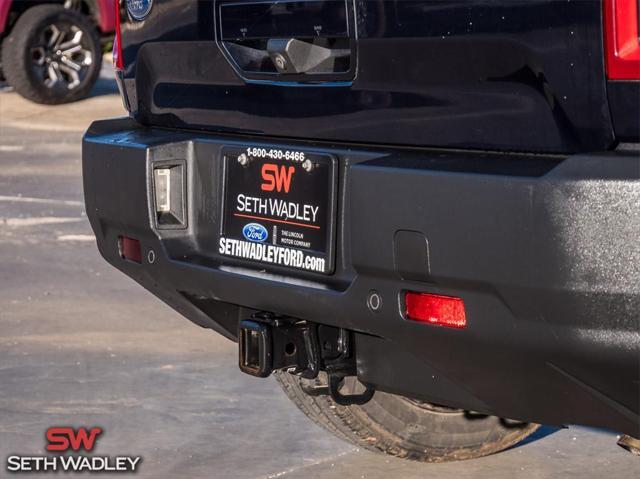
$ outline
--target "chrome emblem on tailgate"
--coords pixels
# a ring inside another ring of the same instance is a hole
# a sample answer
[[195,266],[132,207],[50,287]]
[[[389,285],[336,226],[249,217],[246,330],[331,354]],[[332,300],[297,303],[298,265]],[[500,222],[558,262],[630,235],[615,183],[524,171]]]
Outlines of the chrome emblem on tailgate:
[[153,6],[153,0],[126,0],[127,11],[132,18],[138,21],[143,20],[150,12]]

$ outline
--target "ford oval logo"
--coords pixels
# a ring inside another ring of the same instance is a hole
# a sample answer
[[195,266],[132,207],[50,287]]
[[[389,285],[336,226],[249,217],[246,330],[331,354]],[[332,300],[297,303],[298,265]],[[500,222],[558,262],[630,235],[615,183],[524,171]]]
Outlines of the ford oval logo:
[[268,233],[267,229],[263,226],[257,223],[250,223],[245,225],[242,232],[244,237],[248,240],[254,242],[264,242],[268,237]]
[[127,10],[131,17],[136,20],[139,21],[143,20],[150,12],[153,6],[153,0],[126,0]]

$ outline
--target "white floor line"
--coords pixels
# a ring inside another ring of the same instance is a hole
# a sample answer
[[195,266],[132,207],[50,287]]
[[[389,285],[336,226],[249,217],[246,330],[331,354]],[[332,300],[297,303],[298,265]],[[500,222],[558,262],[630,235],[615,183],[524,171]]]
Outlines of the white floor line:
[[54,217],[34,217],[30,218],[0,218],[0,226],[21,227],[35,226],[42,225],[51,224],[74,223],[81,222],[85,220],[84,218],[55,217]]
[[0,145],[0,152],[15,152],[22,151],[25,149],[24,145]]
[[358,451],[357,447],[350,450],[346,451],[327,457],[312,461],[302,465],[294,467],[281,471],[264,476],[264,479],[276,479],[301,470],[339,459],[346,455],[351,454]]
[[16,202],[29,203],[50,204],[54,204],[72,206],[84,206],[84,203],[81,201],[63,200],[40,198],[27,197],[19,196],[6,196],[0,195],[0,202]]
[[58,242],[59,241],[95,241],[95,236],[91,235],[62,235],[57,237]]

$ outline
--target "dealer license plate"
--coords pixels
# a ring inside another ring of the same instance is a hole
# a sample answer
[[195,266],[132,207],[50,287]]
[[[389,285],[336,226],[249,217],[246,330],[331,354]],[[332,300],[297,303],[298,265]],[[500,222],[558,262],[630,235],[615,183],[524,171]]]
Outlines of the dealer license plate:
[[326,274],[333,273],[335,212],[336,161],[332,156],[295,150],[257,147],[227,147],[223,149],[224,161],[224,183],[223,218],[219,249],[219,254],[262,264]]

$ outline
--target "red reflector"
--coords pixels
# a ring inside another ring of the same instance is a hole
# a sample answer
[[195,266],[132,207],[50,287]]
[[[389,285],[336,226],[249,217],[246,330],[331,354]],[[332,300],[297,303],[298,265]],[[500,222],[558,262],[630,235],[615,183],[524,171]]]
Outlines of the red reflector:
[[604,0],[604,32],[607,78],[614,80],[640,80],[640,60],[639,15],[638,0]]
[[118,241],[119,251],[122,258],[133,262],[140,263],[142,262],[141,246],[140,241],[129,237],[123,236],[119,236]]
[[422,293],[407,292],[405,296],[406,316],[411,320],[455,328],[466,328],[466,317],[464,303],[461,298]]
[[115,6],[115,35],[113,43],[113,60],[114,66],[117,71],[121,71],[124,70],[124,65],[122,53],[121,25],[120,12],[120,0],[117,0],[114,2]]

